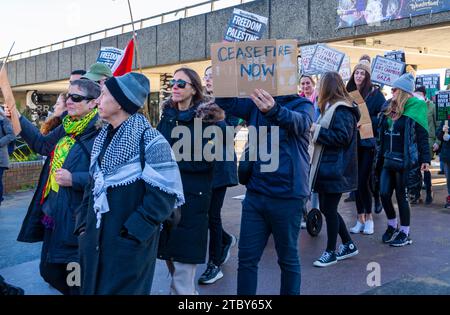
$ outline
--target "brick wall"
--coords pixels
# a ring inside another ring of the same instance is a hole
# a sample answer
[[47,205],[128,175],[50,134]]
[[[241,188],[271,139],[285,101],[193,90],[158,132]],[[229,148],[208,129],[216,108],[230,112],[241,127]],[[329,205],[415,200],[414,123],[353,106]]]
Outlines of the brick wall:
[[38,181],[39,177],[44,161],[40,161],[24,162],[11,163],[9,169],[5,172],[3,177],[4,191],[6,193],[12,193],[18,190],[35,187]]

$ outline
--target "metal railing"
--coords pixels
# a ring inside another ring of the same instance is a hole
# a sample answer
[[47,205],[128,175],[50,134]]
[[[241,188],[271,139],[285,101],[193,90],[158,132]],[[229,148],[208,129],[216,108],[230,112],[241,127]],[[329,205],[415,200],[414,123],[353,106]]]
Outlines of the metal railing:
[[[136,32],[137,31],[150,26],[160,25],[167,22],[211,12],[249,2],[257,1],[255,0],[212,0],[210,1],[206,1],[193,5],[163,13],[136,21],[109,28],[99,31],[58,42],[10,55],[9,61],[25,58],[53,51],[86,43],[97,40],[130,32],[132,32],[132,24],[134,24]],[[204,6],[208,6],[207,11],[192,13],[194,10]],[[113,31],[118,33],[109,36]],[[176,17],[181,13],[183,14],[179,17]],[[154,23],[145,24],[151,21]],[[0,58],[3,60],[7,56]],[[226,1],[230,4],[225,4]]]

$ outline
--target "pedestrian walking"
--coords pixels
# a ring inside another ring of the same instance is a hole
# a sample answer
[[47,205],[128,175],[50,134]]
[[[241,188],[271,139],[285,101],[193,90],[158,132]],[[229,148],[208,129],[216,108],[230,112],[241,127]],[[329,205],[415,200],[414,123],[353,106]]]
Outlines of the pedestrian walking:
[[155,266],[161,223],[170,215],[173,209],[183,204],[183,195],[179,171],[170,146],[161,134],[153,128],[145,117],[137,112],[143,107],[150,91],[149,81],[144,75],[136,73],[128,73],[122,76],[110,78],[106,81],[99,99],[99,116],[105,123],[94,143],[89,171],[91,178],[78,213],[75,234],[79,235],[80,256],[82,280],[81,285],[81,295],[146,295],[150,294]]
[[[436,133],[438,130],[439,125],[436,118],[436,108],[434,103],[426,97],[426,89],[424,86],[420,86],[415,89],[414,96],[421,100],[425,101],[427,107],[428,129],[428,142],[429,146],[430,158],[433,159],[434,155],[439,149],[440,145],[440,141],[436,137]],[[426,192],[425,204],[429,205],[433,202],[432,189],[431,171],[424,171],[424,185]],[[418,190],[411,203],[417,203],[420,199],[420,190]]]
[[[304,206],[310,194],[307,180],[309,172],[310,158],[308,152],[310,134],[309,130],[314,117],[314,108],[310,101],[297,95],[290,95],[273,97],[263,89],[255,89],[250,98],[216,98],[216,102],[221,108],[235,116],[247,121],[249,128],[253,127],[256,131],[260,141],[266,141],[267,149],[272,146],[271,132],[279,131],[279,140],[276,150],[272,152],[272,160],[278,158],[278,167],[274,170],[263,170],[270,162],[262,162],[261,151],[262,144],[249,143],[249,147],[255,147],[257,152],[256,161],[249,163],[246,186],[247,190],[242,206],[242,213],[239,239],[237,295],[255,295],[257,291],[258,275],[258,265],[267,243],[269,236],[273,235],[281,273],[280,295],[296,295],[300,293],[301,278],[298,248],[298,239]],[[261,133],[266,129],[268,133]]]
[[45,136],[41,134],[37,128],[23,116],[19,114],[22,131],[20,135],[33,151],[47,157],[45,164],[39,178],[37,188],[29,207],[17,240],[24,242],[36,242],[43,241],[40,266],[40,272],[45,281],[64,294],[78,294],[79,287],[70,287],[67,283],[67,264],[74,262],[79,262],[78,247],[78,239],[73,233],[75,225],[75,219],[76,211],[82,200],[85,187],[88,183],[89,173],[90,153],[98,131],[95,125],[98,119],[95,100],[100,94],[100,86],[94,82],[87,80],[74,80],[70,86],[66,104],[68,113],[64,118],[61,125]]
[[[352,240],[342,217],[338,212],[339,203],[343,193],[356,190],[358,178],[357,147],[357,139],[358,135],[357,124],[360,118],[358,107],[352,101],[339,74],[335,72],[327,72],[321,79],[319,93],[319,107],[321,111],[321,116],[318,121],[312,125],[313,141],[315,145],[310,177],[310,186],[312,191],[319,193],[320,210],[325,216],[327,228],[327,246],[321,257],[312,264],[317,267],[326,267],[353,256],[357,255],[359,251]],[[337,235],[341,237],[342,242],[336,254]]]
[[[198,280],[198,284],[212,284],[223,277],[221,266],[227,262],[230,256],[231,248],[236,245],[237,240],[234,235],[224,230],[222,223],[221,212],[226,193],[228,187],[232,187],[238,185],[237,170],[237,160],[234,148],[234,143],[228,143],[227,139],[231,138],[234,139],[234,127],[236,127],[239,120],[228,113],[226,113],[225,119],[215,123],[221,128],[223,136],[223,159],[219,161],[215,161],[212,188],[211,202],[209,207],[208,216],[209,240],[209,255],[207,267]],[[206,93],[213,98],[213,85],[212,68],[208,67],[205,72]],[[229,156],[226,149],[232,150]],[[233,136],[226,137],[231,132]]]
[[[417,181],[410,173],[415,173],[418,168],[422,171],[429,171],[430,155],[428,141],[428,128],[427,107],[424,101],[418,99],[413,96],[415,80],[412,74],[406,73],[394,82],[392,86],[393,97],[388,108],[380,117],[376,163],[377,174],[380,179],[380,192],[383,205],[388,221],[388,227],[382,237],[382,242],[398,247],[413,243],[410,237],[410,206],[408,200],[408,186],[417,185],[417,183],[411,183],[411,179]],[[392,199],[393,191],[395,190],[400,219],[399,227]]]
[[[376,133],[378,122],[378,116],[385,101],[385,97],[378,87],[373,84],[371,80],[371,71],[370,58],[364,56],[355,67],[347,86],[347,92],[358,91],[364,100],[370,115],[374,137],[366,139],[362,139],[358,131],[358,188],[355,193],[355,197],[357,213],[357,219],[356,223],[350,230],[351,233],[362,233],[368,235],[374,234],[374,223],[372,213],[372,193],[371,189],[373,165],[375,153],[376,139]],[[375,205],[377,209],[381,207],[379,198],[375,198]]]
[[11,123],[6,117],[4,109],[0,105],[0,166],[0,206],[4,199],[3,196],[3,189],[4,191],[3,182],[3,177],[4,173],[9,167],[9,157],[8,146],[11,142],[16,140]]
[[[170,293],[177,295],[194,295],[198,294],[195,284],[196,265],[205,263],[207,249],[208,227],[208,211],[210,207],[214,170],[214,161],[208,161],[203,154],[195,159],[195,150],[203,152],[208,143],[213,144],[214,140],[209,137],[198,138],[195,131],[196,124],[202,132],[209,126],[214,126],[216,122],[224,119],[224,112],[217,106],[205,98],[200,77],[196,72],[188,68],[181,68],[176,70],[170,84],[172,88],[172,96],[163,104],[161,119],[157,127],[172,147],[179,141],[179,134],[182,130],[189,131],[184,133],[182,141],[191,149],[187,155],[175,150],[180,171],[185,199],[185,203],[181,208],[181,219],[176,227],[163,227],[157,258],[165,260],[171,275]],[[183,147],[182,152],[190,149]],[[196,142],[199,146],[195,149]]]

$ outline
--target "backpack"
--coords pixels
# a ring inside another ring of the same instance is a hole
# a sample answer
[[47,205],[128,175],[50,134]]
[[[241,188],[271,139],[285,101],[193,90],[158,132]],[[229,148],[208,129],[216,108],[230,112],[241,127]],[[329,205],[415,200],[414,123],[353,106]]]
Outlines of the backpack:
[[[181,209],[182,208],[178,207],[173,209],[169,217],[162,224],[162,228],[165,229],[169,229],[176,228],[179,223],[181,219]],[[144,170],[145,164],[145,143],[144,139],[145,133],[148,128],[146,129],[145,129],[141,136],[139,144],[140,150],[140,157],[141,169]]]
[[[15,151],[16,147],[16,140],[12,140],[14,141],[9,142],[7,146],[8,151],[8,155],[10,155]],[[4,120],[1,120],[0,122],[2,131],[5,137],[7,133],[4,128]]]

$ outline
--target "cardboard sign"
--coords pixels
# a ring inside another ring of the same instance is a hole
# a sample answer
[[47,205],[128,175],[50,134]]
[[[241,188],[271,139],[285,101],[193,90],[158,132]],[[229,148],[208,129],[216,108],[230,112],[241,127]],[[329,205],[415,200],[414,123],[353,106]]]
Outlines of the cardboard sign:
[[256,88],[263,89],[273,96],[296,94],[298,81],[298,66],[297,61],[298,49],[296,40],[265,40],[261,41],[226,43],[220,43],[212,44],[211,48],[212,66],[214,81],[214,95],[217,97],[247,97],[251,95]]
[[449,118],[450,98],[450,91],[440,91],[440,92],[436,94],[436,120],[439,121],[448,120]]
[[376,57],[373,63],[371,77],[373,82],[386,85],[391,86],[395,80],[397,80],[404,72],[406,64],[402,62],[380,56],[376,56]]
[[392,50],[394,51],[389,51],[384,54],[384,57],[395,60],[401,62],[406,63],[406,61],[405,52],[402,50]]
[[310,63],[316,49],[316,45],[306,45],[308,46],[303,46],[300,48],[301,54],[301,74],[310,75],[318,74],[316,71],[312,70],[308,70],[309,68]]
[[232,16],[230,20],[224,36],[224,40],[228,42],[253,41],[261,39],[267,27],[268,19],[269,18],[265,17],[235,8]]
[[446,69],[445,74],[445,81],[444,83],[445,85],[449,85],[450,83],[450,69]]
[[358,90],[349,93],[356,104],[357,102],[360,112],[361,116],[359,121],[358,123],[359,127],[359,131],[361,139],[369,139],[374,137],[374,135],[372,125],[372,121],[366,104],[364,100]]
[[349,81],[351,77],[352,73],[351,69],[350,58],[348,55],[345,55],[344,59],[339,70],[339,73],[344,81]]
[[124,50],[119,49],[112,47],[102,47],[100,51],[96,62],[105,64],[110,68],[112,72],[114,72],[120,63],[122,59],[124,54]]
[[427,95],[426,95],[428,99],[431,99],[440,89],[440,74],[427,74],[425,75],[418,75],[416,78],[416,88],[420,86],[424,86],[426,89]]
[[338,72],[341,65],[345,56],[345,53],[339,51],[322,44],[317,45],[314,53],[311,59],[308,70],[314,70],[320,72],[318,73],[323,73],[327,72],[332,71]]

